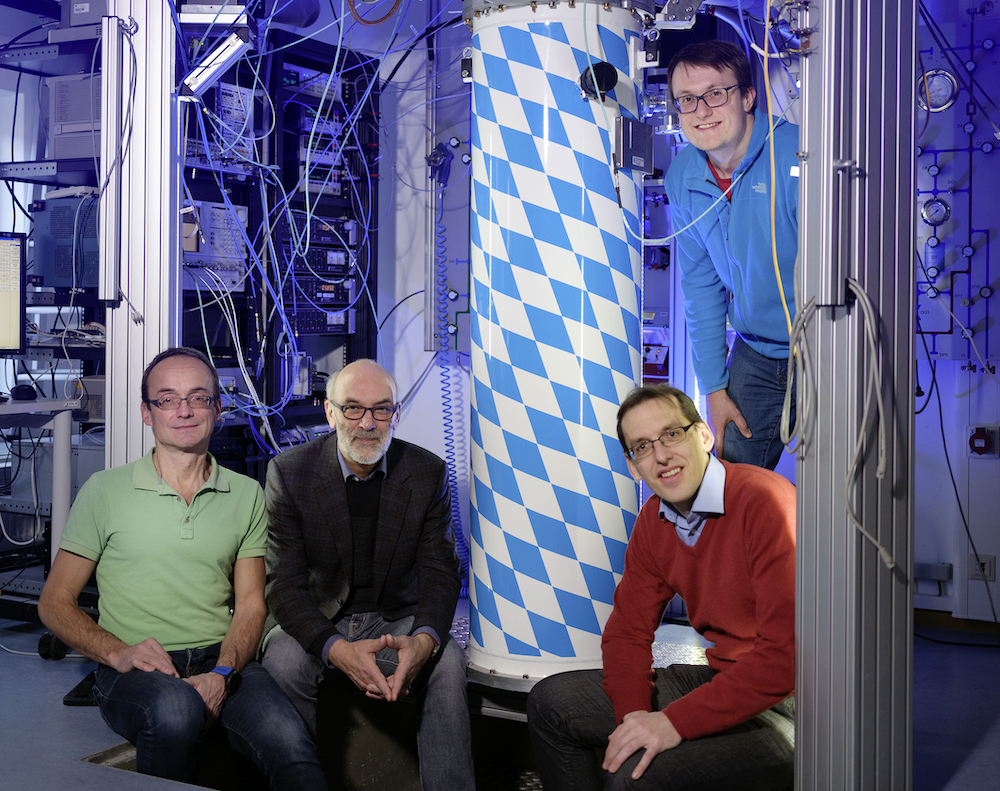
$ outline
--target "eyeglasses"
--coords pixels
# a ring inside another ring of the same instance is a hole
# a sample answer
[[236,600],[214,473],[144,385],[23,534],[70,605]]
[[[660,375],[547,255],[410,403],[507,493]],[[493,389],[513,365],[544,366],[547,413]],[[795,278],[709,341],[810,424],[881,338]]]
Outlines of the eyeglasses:
[[633,462],[647,457],[653,453],[655,442],[659,442],[663,447],[670,447],[680,444],[685,438],[687,431],[699,421],[695,421],[686,426],[668,429],[655,440],[643,440],[627,450],[626,454]]
[[379,421],[386,421],[392,418],[400,404],[386,405],[381,405],[369,407],[353,404],[343,405],[330,401],[329,403],[340,410],[346,419],[351,420],[358,420],[364,417],[365,413],[370,411],[375,419]]
[[719,88],[713,89],[699,96],[689,95],[681,96],[673,99],[673,103],[680,114],[687,114],[695,112],[698,106],[699,100],[704,102],[708,107],[713,108],[724,106],[729,102],[729,92],[734,89],[743,87],[738,84],[725,88]]
[[193,409],[207,409],[211,407],[216,399],[212,396],[201,394],[197,394],[182,398],[170,395],[164,396],[157,400],[147,400],[146,403],[155,406],[164,411],[175,411],[179,409],[181,402],[187,401],[189,407]]

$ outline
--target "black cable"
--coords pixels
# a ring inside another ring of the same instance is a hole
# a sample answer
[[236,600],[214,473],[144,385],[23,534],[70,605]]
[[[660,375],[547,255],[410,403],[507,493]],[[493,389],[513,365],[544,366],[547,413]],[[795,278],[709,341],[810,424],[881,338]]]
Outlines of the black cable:
[[[1000,108],[978,82],[973,75],[964,68],[964,64],[956,65],[952,60],[952,55],[958,58],[957,52],[947,43],[942,32],[924,4],[923,0],[919,4],[919,10],[929,31],[948,61],[956,78],[960,81],[972,100],[975,101],[975,95],[971,87],[978,88],[984,98],[996,111],[1000,113]],[[970,85],[964,81],[967,74]],[[989,116],[983,111],[984,115],[990,123]]]
[[442,28],[465,21],[459,16],[450,20],[438,24],[424,31],[413,41],[404,54],[397,63],[381,86],[383,90],[387,86],[406,59],[420,41],[432,35]]
[[920,336],[929,364],[931,371],[931,382],[924,405],[915,411],[915,416],[921,414],[929,406],[931,399],[938,384],[936,378],[936,363],[931,357],[927,343],[926,336],[923,332],[920,325],[919,313],[916,317],[917,332]]
[[423,288],[417,291],[410,294],[399,301],[393,307],[386,315],[378,325],[378,329],[380,330],[384,324],[396,309],[404,302],[412,297],[425,292]]
[[964,642],[965,641],[951,641],[934,638],[919,633],[914,631],[914,636],[928,641],[944,645],[954,646],[973,647],[989,648],[993,649],[1000,648],[1000,644]]
[[[51,21],[31,28],[21,33],[2,45],[0,45],[0,52],[10,49],[15,42],[34,32],[56,24],[56,21]],[[26,42],[24,46],[30,46],[34,44],[43,44],[47,43],[47,38],[36,42]]]
[[[962,507],[960,495],[948,452],[946,440],[946,432],[943,417],[943,406],[940,393],[940,387],[937,387],[936,394],[939,410],[938,410],[943,452],[953,487],[957,505],[967,537],[977,564],[980,564],[980,557]],[[1000,641],[1000,624],[998,620],[989,583],[984,580],[985,587],[993,617],[993,621],[997,629],[998,641]]]
[[37,382],[28,369],[24,360],[25,359],[20,360],[23,371],[28,377],[31,381],[33,385],[37,387]]
[[[11,127],[11,159],[13,160],[14,149],[16,140],[16,123],[20,85],[23,73],[19,70],[13,96],[13,109]],[[34,222],[32,216],[18,199],[15,193],[13,186],[10,181],[5,180],[4,182],[11,196],[13,204],[12,214],[15,214],[18,208],[30,222]],[[12,223],[11,230],[15,232],[16,218]]]

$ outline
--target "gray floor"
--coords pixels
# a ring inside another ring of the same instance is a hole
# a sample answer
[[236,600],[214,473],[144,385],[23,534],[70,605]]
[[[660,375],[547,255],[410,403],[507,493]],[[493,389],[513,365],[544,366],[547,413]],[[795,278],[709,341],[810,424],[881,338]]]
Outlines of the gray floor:
[[[0,776],[6,789],[130,790],[191,787],[89,763],[80,759],[118,745],[122,741],[103,722],[96,707],[64,707],[62,697],[94,666],[92,662],[71,656],[58,662],[42,660],[37,653],[39,636],[45,632],[39,624],[0,620]],[[914,791],[994,791],[1000,782],[1000,649],[939,644],[916,639],[914,656]],[[658,633],[657,664],[691,660],[697,653],[698,638],[686,627],[666,626]],[[997,642],[997,635],[982,635],[922,627],[920,633],[955,642]],[[523,728],[521,723],[509,723],[504,727]],[[510,777],[524,777],[515,771]],[[506,738],[494,743],[507,744]]]

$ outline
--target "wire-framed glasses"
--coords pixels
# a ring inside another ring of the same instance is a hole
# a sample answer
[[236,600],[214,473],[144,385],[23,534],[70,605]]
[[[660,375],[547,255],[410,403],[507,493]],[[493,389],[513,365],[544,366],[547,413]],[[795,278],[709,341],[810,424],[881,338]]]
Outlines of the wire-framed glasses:
[[173,395],[166,395],[156,400],[149,399],[145,403],[153,405],[164,411],[175,411],[180,408],[181,402],[186,401],[191,409],[209,409],[215,401],[215,397],[210,395],[202,394],[195,394],[184,398]]
[[368,407],[356,404],[351,404],[343,405],[330,401],[330,404],[340,410],[346,419],[353,420],[360,420],[366,413],[370,411],[375,419],[381,421],[386,421],[392,418],[398,408],[399,404],[379,405]]
[[667,430],[654,440],[643,440],[627,450],[627,455],[633,462],[647,457],[653,453],[654,447],[654,443],[658,442],[664,447],[674,446],[680,444],[684,439],[688,430],[698,422],[696,421],[686,426],[667,429]]
[[725,88],[715,88],[699,96],[691,95],[683,95],[672,100],[679,113],[683,114],[687,114],[695,112],[699,101],[703,101],[708,107],[713,108],[724,106],[729,102],[729,92],[742,86],[738,84]]

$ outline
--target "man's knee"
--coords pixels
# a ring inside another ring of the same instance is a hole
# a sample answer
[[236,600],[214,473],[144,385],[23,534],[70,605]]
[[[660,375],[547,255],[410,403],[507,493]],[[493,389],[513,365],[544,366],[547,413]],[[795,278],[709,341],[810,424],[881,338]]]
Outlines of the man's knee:
[[467,710],[467,661],[463,649],[452,639],[447,639],[431,669],[424,690],[420,689],[421,681],[419,677],[415,683],[415,691],[426,699],[434,699],[438,705],[448,705],[456,710]]
[[[195,689],[184,681],[163,675],[145,691],[140,707],[142,713],[140,721],[136,723],[137,731],[153,739],[160,746],[174,745],[173,749],[182,750],[198,741],[204,727],[206,716],[205,702]],[[143,672],[136,670],[132,673]]]
[[527,721],[531,732],[546,724],[551,725],[554,721],[559,719],[559,712],[564,708],[561,704],[566,691],[569,674],[559,673],[542,679],[536,683],[530,692],[526,704]]
[[261,663],[268,672],[287,693],[292,689],[300,692],[312,690],[313,695],[322,677],[323,667],[321,662],[315,657],[307,653],[296,640],[279,629],[268,642]]
[[455,640],[448,638],[441,650],[441,656],[435,664],[432,671],[432,677],[441,680],[445,683],[456,685],[464,689],[467,679],[467,661],[464,651]]

